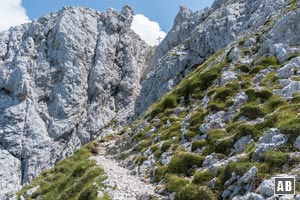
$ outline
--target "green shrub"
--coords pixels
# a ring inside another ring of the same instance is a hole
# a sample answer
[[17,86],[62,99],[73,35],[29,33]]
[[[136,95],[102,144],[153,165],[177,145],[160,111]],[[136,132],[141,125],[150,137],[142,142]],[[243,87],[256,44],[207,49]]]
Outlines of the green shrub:
[[233,105],[234,103],[234,101],[230,99],[228,99],[225,103],[224,108],[227,108]]
[[299,135],[300,131],[300,117],[296,117],[296,118],[286,121],[282,124],[280,125],[279,130],[284,134],[288,136],[290,144],[291,142],[292,144]]
[[283,165],[288,163],[289,159],[289,154],[287,153],[275,151],[268,151],[263,154],[263,161],[269,165],[271,169],[272,168],[281,168]]
[[151,141],[149,140],[143,140],[139,142],[136,148],[137,151],[140,151],[147,147],[149,147],[151,145]]
[[178,193],[182,188],[188,184],[189,184],[190,181],[184,178],[180,177],[176,175],[171,174],[166,177],[166,189],[170,192],[174,192]]
[[209,144],[213,144],[214,145],[218,139],[221,139],[226,137],[227,136],[226,132],[220,129],[215,129],[211,130],[207,133],[208,137],[207,139]]
[[171,141],[169,140],[165,141],[164,142],[162,145],[161,150],[162,152],[166,152],[170,147],[171,145]]
[[155,151],[154,154],[155,158],[159,159],[161,156],[163,152],[159,149]]
[[264,100],[267,100],[273,96],[273,95],[272,91],[268,90],[260,90],[262,91],[257,91],[255,92],[255,96],[258,98],[260,98]]
[[251,70],[250,69],[249,65],[244,64],[240,65],[236,68],[242,72],[247,73]]
[[254,105],[246,105],[242,107],[240,111],[240,115],[242,115],[246,117],[251,120],[262,117],[266,116],[265,115],[265,114],[262,108],[258,106]]
[[197,136],[199,131],[190,131],[192,130],[185,132],[184,135],[185,138],[190,139],[196,136]]
[[76,177],[80,177],[81,176],[93,165],[92,163],[88,163],[88,164],[84,161],[85,162],[81,162],[77,164],[73,172],[72,171],[72,176]]
[[194,151],[198,149],[198,148],[202,148],[202,147],[206,146],[207,142],[206,140],[196,140],[192,142],[192,148],[191,146],[192,151]]
[[269,100],[265,103],[264,107],[266,111],[267,109],[268,113],[274,112],[273,111],[276,109],[281,106],[285,105],[287,103],[281,98],[273,98]]
[[265,101],[269,99],[273,96],[273,93],[271,91],[267,90],[265,90],[257,91],[252,88],[248,89],[244,92],[248,95],[248,100],[249,102],[254,101],[256,101],[258,98],[264,101]]
[[167,167],[165,166],[157,166],[154,171],[154,182],[157,183],[163,179],[165,175]]
[[85,147],[93,154],[99,154],[99,150],[98,145],[96,142],[92,142]]
[[201,124],[202,124],[204,119],[205,115],[203,112],[199,111],[200,112],[197,112],[191,115],[190,122],[190,127],[195,127],[198,131]]
[[198,171],[194,174],[194,178],[192,182],[195,184],[202,185],[204,186],[205,185],[212,179],[214,178],[214,176],[212,172],[208,170],[204,170],[206,171]]
[[292,97],[291,103],[296,104],[296,103],[300,103],[300,94],[298,93],[297,93],[293,95],[293,99]]
[[238,42],[239,46],[245,45],[243,44],[247,41],[247,37],[242,37]]
[[217,200],[216,196],[214,194],[208,187],[204,186],[198,186],[193,184],[189,184],[182,188],[182,190],[177,194],[176,195],[176,200],[193,200],[197,199],[198,200]]
[[238,126],[234,132],[235,133],[234,137],[234,141],[236,141],[240,139],[241,137],[249,135],[253,138],[256,139],[260,138],[259,137],[260,132],[255,128],[257,127],[247,124],[242,124]]
[[230,162],[225,168],[223,178],[224,182],[229,179],[230,179],[233,172],[237,173],[236,174],[236,175],[243,176],[253,165],[253,163],[247,162],[241,162],[235,163],[237,162]]
[[147,156],[144,156],[142,155],[137,158],[137,163],[138,165],[142,165],[144,161],[146,161],[148,159]]
[[201,167],[205,157],[185,152],[178,152],[180,153],[176,153],[172,158],[167,168],[167,172],[171,173],[180,174],[190,175],[192,168],[194,165],[200,167]]
[[[41,175],[37,177],[28,185],[18,193],[18,197],[19,196],[23,195],[27,190],[36,186],[36,185],[40,185],[40,188],[27,199],[36,199],[38,196],[40,200],[68,199],[76,199],[80,200],[84,199],[91,200],[98,200],[97,193],[98,189],[94,185],[95,181],[101,188],[102,182],[105,180],[104,171],[97,166],[95,161],[90,160],[91,150],[95,147],[94,144],[89,144],[82,147],[71,156],[62,161],[58,162],[54,168],[44,171]],[[104,199],[108,199],[106,195]]]
[[161,113],[165,113],[163,112],[168,109],[175,108],[177,104],[178,96],[177,96],[173,93],[169,93],[163,97],[160,101],[151,108],[150,117],[153,118],[157,115]]
[[266,67],[271,66],[278,65],[278,61],[276,57],[274,56],[272,57],[262,57],[259,61],[258,63],[259,65],[268,66]]
[[220,103],[211,102],[213,103],[209,103],[207,107],[208,110],[212,112],[216,112],[219,111],[224,110],[224,105]]
[[162,103],[163,109],[164,110],[168,108],[175,108],[177,104],[177,96],[171,94],[167,95],[164,99],[163,97]]
[[233,91],[231,89],[227,88],[222,88],[218,90],[217,89],[216,93],[213,98],[214,101],[220,101],[224,102],[229,95],[230,97],[233,93]]
[[158,150],[159,148],[157,144],[155,144],[150,147],[150,148],[152,152],[154,152]]
[[257,65],[252,68],[251,69],[249,73],[252,74],[257,74],[258,73],[262,70],[266,69],[268,67],[266,66],[261,65]]
[[233,141],[233,139],[229,137],[225,138],[217,140],[215,147],[215,152],[217,153],[221,153],[227,155],[231,152],[230,151],[234,144]]

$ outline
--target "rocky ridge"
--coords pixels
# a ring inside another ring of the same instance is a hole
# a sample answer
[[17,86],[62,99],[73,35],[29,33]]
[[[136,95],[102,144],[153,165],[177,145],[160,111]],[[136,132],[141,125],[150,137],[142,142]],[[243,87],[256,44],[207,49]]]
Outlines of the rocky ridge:
[[[139,77],[143,81],[140,95],[135,103],[135,118],[144,111],[154,102],[159,99],[144,115],[118,133],[120,137],[108,151],[124,167],[128,168],[133,175],[146,178],[150,177],[151,183],[156,185],[156,192],[171,199],[197,199],[201,193],[202,199],[279,199],[271,192],[274,183],[271,177],[278,176],[295,176],[299,179],[299,129],[298,107],[299,101],[298,87],[299,81],[298,71],[300,50],[299,37],[299,4],[296,0],[286,1],[236,0],[229,1],[217,0],[211,8],[193,13],[183,7],[176,18],[173,29],[159,46]],[[282,199],[299,198],[299,195],[279,197]]]
[[[156,99],[161,98],[147,110],[148,111],[120,133],[121,137],[116,143],[112,154],[126,167],[134,174],[151,178],[152,183],[157,185],[157,192],[162,195],[166,195],[171,199],[196,199],[201,196],[205,199],[299,199],[299,195],[276,196],[273,191],[274,185],[274,176],[292,176],[299,180],[299,119],[298,115],[299,101],[299,61],[300,49],[299,20],[300,6],[298,1],[284,1],[268,2],[250,1],[228,1],[217,5],[210,15],[218,16],[231,8],[240,13],[246,12],[250,18],[240,15],[241,19],[249,19],[243,26],[244,33],[231,40],[211,56],[202,64],[198,66],[174,87],[169,85],[177,77],[168,79],[167,71],[183,72],[188,69],[179,64],[181,68],[177,68],[179,61],[184,60],[182,55],[177,55],[176,64],[170,62],[172,55],[167,53],[168,65],[160,65],[163,61],[158,59],[158,67],[152,71],[142,85],[141,97],[137,98],[137,104],[142,99],[150,102],[145,104],[145,109]],[[147,94],[147,90],[149,94],[157,89],[169,93],[161,97],[157,96],[152,99]],[[170,33],[158,48],[154,56],[158,55],[164,45],[170,38]],[[199,46],[207,44],[203,41],[192,43]],[[228,22],[229,18],[219,18],[214,19]],[[187,52],[197,49],[188,45]],[[212,31],[208,32],[207,37],[213,35]],[[228,34],[221,39],[226,41]],[[186,57],[193,55],[185,52]],[[226,30],[222,25],[219,29]],[[181,8],[181,13],[187,14]],[[213,23],[217,28],[219,23]],[[220,44],[214,40],[216,45]],[[235,27],[240,25],[235,23]],[[163,83],[159,82],[162,78]]]
[[135,103],[135,112],[137,116],[145,111],[155,102],[161,98],[164,94],[172,89],[179,81],[193,70],[198,64],[202,63],[220,49],[225,47],[237,40],[240,36],[250,35],[260,30],[271,17],[278,15],[285,7],[287,2],[283,0],[276,1],[266,0],[246,0],[234,1],[236,0],[224,1],[218,0],[213,3],[212,8],[207,8],[199,11],[193,12],[188,8],[182,6],[174,21],[174,25],[166,37],[157,48],[151,60],[149,61],[147,69],[152,70],[148,75],[147,79],[143,82],[141,92]]
[[133,18],[133,9],[126,5],[121,12],[111,9],[102,13],[86,8],[66,7],[59,11],[40,18],[30,23],[15,27],[0,33],[0,200],[4,194],[13,193],[19,189],[21,185],[27,183],[44,170],[70,155],[83,144],[95,139],[101,134],[112,132],[111,125],[122,126],[133,113],[133,103],[140,91],[140,81],[145,72],[145,60],[152,49],[141,38],[130,29]]

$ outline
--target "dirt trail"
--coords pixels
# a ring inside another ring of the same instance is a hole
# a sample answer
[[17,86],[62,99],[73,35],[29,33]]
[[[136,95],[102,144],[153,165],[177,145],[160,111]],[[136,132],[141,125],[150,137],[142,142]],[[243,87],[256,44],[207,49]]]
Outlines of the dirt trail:
[[153,191],[155,191],[155,188],[153,185],[142,182],[139,177],[130,174],[129,170],[125,168],[120,166],[117,161],[112,158],[111,156],[106,154],[106,150],[108,146],[112,145],[115,141],[110,141],[105,143],[101,143],[99,147],[99,154],[92,157],[97,161],[97,163],[105,172],[108,177],[104,182],[105,187],[105,191],[108,195],[112,197],[113,200],[149,200],[153,197],[157,197],[154,199],[163,199]]

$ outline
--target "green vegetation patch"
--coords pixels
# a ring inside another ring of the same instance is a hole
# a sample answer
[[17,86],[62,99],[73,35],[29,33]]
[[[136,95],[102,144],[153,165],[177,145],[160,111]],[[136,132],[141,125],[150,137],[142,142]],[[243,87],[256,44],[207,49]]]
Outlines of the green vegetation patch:
[[[76,151],[74,155],[64,160],[57,163],[55,167],[44,172],[39,176],[34,179],[30,184],[26,186],[18,193],[18,197],[22,196],[28,190],[38,185],[41,187],[27,199],[29,200],[38,198],[42,200],[63,200],[67,199],[72,200],[100,200],[97,196],[97,191],[99,190],[93,183],[97,183],[98,187],[102,187],[104,185],[102,183],[106,178],[102,169],[97,166],[95,161],[89,159],[95,147],[95,142],[85,146]],[[106,200],[110,199],[106,194],[101,200]]]
[[208,170],[204,170],[206,171],[199,171],[195,172],[193,181],[192,181],[194,184],[203,185],[203,186],[207,184],[208,182],[214,178],[214,176],[212,172]]
[[210,67],[207,71],[203,71],[209,66],[209,64],[213,61],[225,50],[221,50],[215,54],[208,59],[201,65],[192,73],[187,76],[170,92],[165,95],[159,102],[151,106],[150,110],[145,117],[150,117],[151,119],[164,112],[164,110],[169,108],[173,108],[177,106],[181,97],[185,98],[186,102],[188,102],[191,96],[198,97],[203,97],[202,92],[212,85],[213,81],[214,81],[220,76],[220,72],[223,67],[227,65],[226,60],[220,63]]
[[290,143],[293,143],[298,136],[299,136],[300,130],[300,117],[298,116],[293,119],[289,120],[288,120],[282,123],[279,127],[279,129],[283,134],[287,135]]
[[235,136],[234,134],[234,141],[236,141],[243,137],[244,136],[250,135],[253,139],[257,140],[261,134],[260,133],[259,129],[258,129],[254,126],[247,124],[242,124],[238,126],[237,127],[234,132]]
[[192,151],[194,151],[198,149],[199,148],[205,147],[207,145],[207,141],[203,139],[204,140],[196,140],[192,142],[192,148],[191,146]]
[[183,174],[188,176],[192,174],[193,168],[194,165],[200,167],[201,167],[203,162],[205,158],[202,156],[190,153],[184,152],[177,152],[172,158],[169,164],[168,163],[167,171],[168,173],[179,174]]
[[171,174],[167,176],[166,181],[166,189],[171,192],[175,192],[178,193],[182,188],[188,184],[189,184],[190,181],[187,179],[179,176],[177,175]]
[[289,154],[287,153],[282,152],[278,151],[268,151],[263,154],[263,161],[269,165],[270,169],[275,170],[282,167],[284,165],[288,163],[289,159]]
[[217,200],[216,196],[215,195],[208,187],[204,186],[199,186],[191,183],[182,188],[182,190],[177,194],[176,195],[175,199],[178,200],[196,200],[194,199],[203,200]]
[[264,117],[266,113],[264,112],[263,108],[257,105],[246,105],[242,107],[239,114],[238,113],[238,117],[243,116],[244,116],[251,120],[255,120],[253,119]]
[[[258,174],[256,174],[256,178],[260,180],[264,177],[268,176],[269,172],[269,166],[268,164],[255,162],[255,163],[247,161],[243,162],[242,161],[240,162],[232,162],[228,164],[225,168],[225,170],[220,174],[220,178],[221,176],[223,182],[225,182],[229,179],[231,178],[233,172],[237,173],[236,174],[236,175],[243,176],[251,167],[256,166],[258,169]],[[260,184],[258,183],[256,184],[258,184],[257,186]]]
[[158,182],[164,178],[166,173],[167,167],[165,166],[157,166],[154,171],[154,182],[158,183]]

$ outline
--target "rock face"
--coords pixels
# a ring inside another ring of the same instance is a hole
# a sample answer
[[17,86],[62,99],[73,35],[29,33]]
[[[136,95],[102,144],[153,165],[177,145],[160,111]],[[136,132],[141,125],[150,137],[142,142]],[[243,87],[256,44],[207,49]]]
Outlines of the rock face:
[[[225,47],[243,35],[249,35],[255,31],[260,30],[268,19],[277,14],[284,8],[287,2],[283,0],[274,1],[270,0],[246,0],[232,1],[216,0],[212,7],[200,11],[194,12],[187,8],[181,7],[179,12],[175,19],[173,27],[166,37],[158,47],[148,65],[148,69],[152,69],[147,78],[142,84],[142,90],[135,104],[135,111],[137,116],[145,111],[151,104],[155,102],[178,83],[187,74],[192,70],[194,66],[203,62],[209,57],[220,49]],[[278,28],[274,30],[271,34],[274,39],[278,39],[283,28],[285,27],[278,24]],[[292,15],[287,17],[285,21],[296,18],[296,16]],[[281,23],[285,23],[283,19]]]
[[[172,29],[151,56],[153,49],[145,44],[130,28],[133,16],[133,10],[126,5],[120,13],[112,9],[104,13],[84,8],[67,8],[24,25],[12,28],[8,31],[0,33],[0,199],[17,191],[21,185],[29,182],[42,171],[73,153],[79,146],[116,129],[142,113],[153,103],[163,96],[196,67],[222,48],[219,54],[215,54],[207,65],[194,73],[202,78],[207,71],[211,75],[206,89],[198,88],[201,94],[188,93],[190,97],[195,94],[199,101],[191,98],[189,103],[182,95],[173,103],[178,107],[165,109],[160,114],[167,118],[160,119],[157,115],[149,118],[145,117],[130,126],[110,150],[112,154],[121,154],[120,158],[129,158],[120,163],[136,174],[153,178],[149,173],[156,167],[158,162],[166,167],[171,165],[176,145],[185,150],[187,154],[179,155],[192,157],[203,154],[204,163],[186,167],[190,169],[209,170],[216,175],[219,167],[226,167],[230,163],[244,164],[245,160],[261,162],[264,152],[277,150],[289,141],[283,130],[272,128],[258,139],[253,126],[262,124],[266,117],[263,108],[268,98],[268,90],[282,98],[276,99],[273,110],[267,115],[272,115],[281,102],[288,104],[300,89],[299,72],[299,18],[299,9],[288,11],[290,1],[282,0],[216,0],[212,7],[195,12],[181,6]],[[256,181],[254,175],[261,172],[259,167],[249,166],[249,171],[241,174],[228,173],[224,191],[219,191],[223,198],[248,199],[264,199],[266,193],[256,194],[258,186],[252,183]],[[237,131],[228,125],[237,122]],[[299,148],[299,138],[291,144]],[[243,196],[236,196],[243,191],[249,192]],[[249,80],[242,81],[248,72]],[[159,184],[166,183],[163,178]],[[222,71],[215,72],[220,66]],[[253,149],[252,156],[247,154]],[[165,188],[161,188],[160,192],[164,193]],[[249,108],[255,114],[248,113]],[[218,128],[218,132],[209,132]],[[250,133],[242,133],[243,129]]]
[[58,161],[73,153],[80,145],[86,143],[95,138],[114,122],[116,126],[123,124],[133,111],[133,103],[140,90],[140,81],[145,72],[145,60],[151,48],[130,29],[134,11],[126,5],[121,12],[111,9],[103,13],[85,8],[67,7],[58,12],[40,18],[33,22],[12,28],[8,31],[0,33],[0,199],[4,199],[4,194],[18,190],[21,184],[28,183],[44,169],[54,165]]

